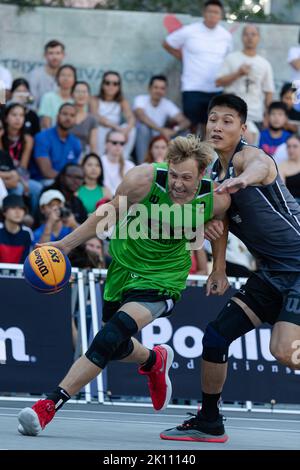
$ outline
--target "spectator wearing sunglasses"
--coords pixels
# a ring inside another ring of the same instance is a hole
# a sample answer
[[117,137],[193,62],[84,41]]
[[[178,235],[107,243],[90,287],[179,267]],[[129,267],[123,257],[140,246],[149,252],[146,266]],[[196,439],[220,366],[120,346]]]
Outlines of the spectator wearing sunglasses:
[[105,152],[106,138],[108,132],[112,130],[120,132],[125,136],[124,156],[126,159],[131,155],[135,142],[136,129],[135,128],[135,118],[128,102],[123,95],[121,78],[118,72],[108,71],[104,73],[98,96],[93,97],[91,101],[91,111],[96,117],[99,125],[98,134],[97,153],[102,156]]
[[124,156],[123,152],[126,141],[124,134],[118,131],[111,131],[107,134],[106,141],[106,153],[101,158],[102,163],[103,167],[104,179],[104,186],[114,195],[118,186],[122,181],[125,175],[130,169],[134,167],[134,164],[128,160],[124,160]]

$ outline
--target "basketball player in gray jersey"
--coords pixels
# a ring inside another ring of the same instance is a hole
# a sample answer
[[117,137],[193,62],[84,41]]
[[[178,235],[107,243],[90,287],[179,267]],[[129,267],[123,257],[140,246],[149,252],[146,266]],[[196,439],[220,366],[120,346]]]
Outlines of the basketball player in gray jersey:
[[[221,184],[216,190],[220,193],[230,193],[232,202],[228,213],[228,229],[244,243],[257,260],[257,269],[242,288],[226,305],[215,320],[208,324],[203,339],[202,370],[202,410],[178,427],[161,432],[161,439],[213,442],[225,442],[228,438],[225,432],[222,417],[219,412],[218,404],[226,378],[227,370],[228,349],[231,342],[265,322],[273,325],[270,347],[271,354],[282,364],[292,369],[300,369],[300,207],[280,179],[276,165],[273,159],[263,151],[245,143],[242,137],[246,129],[247,105],[242,99],[234,95],[225,94],[216,97],[210,102],[206,137],[213,145],[218,156],[212,171],[212,178]],[[222,294],[226,285],[225,256],[227,237],[225,229],[223,236],[218,240],[213,241],[214,266],[207,285],[208,292]],[[211,234],[216,230],[211,226]]]

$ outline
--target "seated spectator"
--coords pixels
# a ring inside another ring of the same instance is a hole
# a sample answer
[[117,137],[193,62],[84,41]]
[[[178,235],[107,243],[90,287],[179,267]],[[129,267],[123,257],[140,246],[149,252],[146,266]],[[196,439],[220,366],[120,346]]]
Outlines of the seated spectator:
[[98,125],[97,120],[93,114],[87,112],[87,107],[90,100],[90,88],[88,83],[83,81],[79,81],[74,84],[72,91],[72,95],[76,111],[76,124],[72,129],[72,133],[79,138],[81,143],[82,149],[83,154],[90,152],[97,152],[97,141]]
[[34,99],[30,92],[29,83],[23,78],[18,78],[13,81],[12,85],[11,94],[11,102],[18,103],[22,104],[25,109],[25,121],[24,128],[25,132],[33,136],[40,131],[40,123],[39,118],[36,112],[32,108],[33,101]]
[[83,269],[105,269],[105,263],[103,255],[103,250],[102,241],[95,237],[86,242],[84,245],[79,246],[75,249],[71,251],[69,256],[72,266]]
[[185,117],[177,106],[170,100],[165,97],[167,92],[167,78],[163,75],[155,75],[150,79],[148,95],[140,95],[135,98],[133,108],[138,121],[137,126],[136,149],[137,163],[143,163],[151,138],[159,134],[163,135],[168,140],[188,128],[190,124],[189,120]]
[[71,91],[76,81],[76,69],[71,65],[64,65],[59,68],[56,78],[57,84],[57,90],[48,92],[42,96],[40,105],[38,113],[41,118],[41,125],[43,129],[49,128],[55,125],[57,118],[58,113],[60,108],[62,104],[69,102],[69,103],[73,102]]
[[76,164],[72,163],[68,163],[57,176],[53,184],[45,189],[45,191],[49,189],[55,189],[61,192],[64,196],[66,201],[65,205],[72,213],[79,224],[83,223],[87,218],[87,213],[80,199],[76,195],[79,188],[82,184],[84,179],[83,171],[82,167]]
[[84,183],[78,190],[77,194],[79,198],[82,202],[88,214],[92,213],[96,210],[96,206],[97,202],[105,197],[111,199],[112,195],[108,189],[104,187],[103,182],[104,176],[103,172],[103,168],[101,160],[97,154],[91,153],[85,156],[81,164],[84,174]]
[[300,204],[300,137],[296,135],[291,135],[288,139],[286,143],[288,156],[288,161],[282,162],[279,166],[279,172],[282,179],[285,184],[290,192],[294,197]]
[[107,133],[112,130],[122,132],[126,141],[124,148],[124,156],[127,160],[132,152],[135,142],[136,133],[135,124],[135,118],[128,102],[123,95],[121,77],[118,72],[106,71],[103,76],[98,96],[93,97],[91,101],[91,111],[96,117],[99,125],[98,132],[97,152],[101,157],[104,153]]
[[160,135],[153,137],[150,142],[147,154],[145,156],[145,163],[160,163],[165,161],[165,158],[167,154],[168,146],[168,141],[164,136]]
[[22,197],[17,195],[9,195],[4,198],[2,210],[3,212],[4,222],[0,224],[0,263],[6,263],[23,264],[30,251],[33,239],[32,232],[29,228],[22,225],[26,210],[26,206]]
[[45,243],[60,240],[65,236],[72,232],[73,229],[77,228],[78,224],[70,210],[65,208],[65,199],[62,193],[57,190],[52,189],[46,191],[42,194],[39,202],[41,214],[45,221],[45,222],[34,231],[34,243]]
[[134,167],[134,164],[128,160],[124,160],[123,153],[123,149],[125,145],[126,141],[124,134],[117,131],[110,131],[106,137],[106,153],[101,158],[104,174],[104,185],[110,192],[113,196],[115,193],[117,188],[122,181],[125,175],[130,169]]
[[42,96],[48,92],[55,91],[57,86],[56,81],[56,76],[58,71],[61,66],[65,56],[65,46],[60,42],[56,40],[50,40],[44,47],[44,57],[46,61],[46,64],[42,66],[34,68],[34,69],[29,75],[30,88],[33,95],[35,99],[36,107],[39,107]]
[[[31,209],[33,213],[36,211],[38,204],[38,200],[41,190],[41,184],[33,179],[31,179],[28,169],[33,147],[33,139],[30,135],[25,133],[25,108],[20,104],[16,103],[12,103],[4,110],[4,130],[0,142],[0,148],[9,154],[14,167],[19,176],[17,185],[9,188],[14,194],[23,195],[30,199]],[[11,177],[12,173],[8,176]]]
[[34,156],[36,164],[38,168],[33,169],[36,179],[42,179],[44,184],[51,184],[53,180],[68,162],[77,163],[81,154],[81,145],[79,139],[72,134],[71,129],[75,126],[76,113],[74,105],[69,103],[65,103],[60,107],[56,126],[38,133],[35,138]]
[[278,146],[285,142],[291,134],[291,133],[285,130],[285,127],[288,119],[287,112],[287,108],[285,104],[281,102],[272,102],[268,109],[268,121],[269,123],[268,128],[261,131],[259,146],[262,149],[267,153],[273,156]]
[[15,168],[14,164],[10,156],[6,151],[0,150],[0,177],[4,184],[8,193],[13,193],[16,188],[20,185],[22,186],[20,182],[20,177],[17,172]]
[[295,102],[295,89],[292,83],[285,83],[282,88],[280,94],[280,100],[287,105],[288,121],[285,129],[292,132],[297,132],[300,127],[300,111],[297,111],[294,106]]

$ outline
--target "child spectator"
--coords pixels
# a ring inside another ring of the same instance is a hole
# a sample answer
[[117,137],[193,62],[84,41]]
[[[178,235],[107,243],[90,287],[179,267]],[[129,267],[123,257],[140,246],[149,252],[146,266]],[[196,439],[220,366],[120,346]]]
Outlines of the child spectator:
[[285,130],[288,118],[288,114],[286,105],[281,102],[272,102],[268,109],[268,118],[269,124],[268,128],[261,131],[259,146],[262,149],[267,153],[273,156],[278,146],[286,142],[291,133]]
[[18,103],[23,105],[25,109],[25,132],[33,136],[40,131],[40,125],[39,118],[36,112],[31,109],[35,98],[31,95],[28,81],[23,78],[18,78],[13,81],[12,85],[11,94],[11,102]]
[[91,153],[85,156],[81,164],[84,174],[84,183],[79,189],[77,194],[79,198],[82,202],[88,214],[93,213],[96,209],[96,205],[98,201],[104,198],[111,198],[112,196],[109,190],[103,186],[103,181],[104,177],[103,172],[103,168],[101,160],[98,155],[94,153]]
[[6,263],[23,264],[30,251],[33,237],[32,232],[29,228],[22,225],[25,214],[27,210],[23,198],[17,195],[8,195],[3,200],[3,212],[4,222],[0,224],[0,263]]

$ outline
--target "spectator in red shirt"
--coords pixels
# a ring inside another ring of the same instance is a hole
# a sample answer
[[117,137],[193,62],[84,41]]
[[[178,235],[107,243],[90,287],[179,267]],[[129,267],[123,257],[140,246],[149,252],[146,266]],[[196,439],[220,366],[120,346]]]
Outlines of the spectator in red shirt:
[[0,263],[6,263],[23,264],[30,250],[32,243],[33,237],[31,229],[22,225],[25,214],[27,210],[22,196],[14,195],[7,195],[3,201],[3,209],[4,223],[0,223]]

